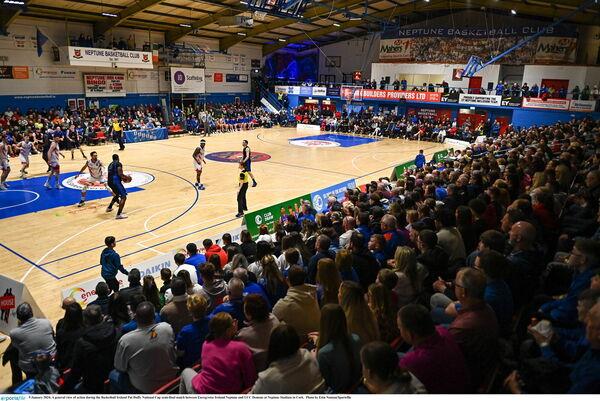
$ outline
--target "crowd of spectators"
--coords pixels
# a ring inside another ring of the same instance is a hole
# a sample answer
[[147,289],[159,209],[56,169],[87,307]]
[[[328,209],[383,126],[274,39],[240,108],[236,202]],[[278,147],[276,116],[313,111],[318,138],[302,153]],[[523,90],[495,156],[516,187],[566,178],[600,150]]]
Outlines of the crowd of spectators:
[[[111,293],[106,282],[100,282],[95,290],[99,298],[83,309],[71,299],[65,299],[65,314],[54,330],[47,320],[34,318],[27,303],[16,308],[20,326],[9,334],[18,358],[13,367],[46,384],[61,374],[64,384],[44,386],[47,391],[94,393],[107,391],[103,384],[108,379],[111,392],[150,393],[179,376],[179,393],[435,393],[511,392],[516,393],[596,393],[600,392],[600,212],[600,124],[589,119],[513,131],[471,147],[438,164],[424,164],[421,154],[416,167],[393,180],[384,177],[367,185],[365,190],[349,189],[342,201],[330,196],[325,213],[316,214],[308,201],[296,210],[283,211],[270,233],[265,226],[256,241],[244,230],[238,244],[226,233],[219,246],[209,239],[203,241],[204,254],[192,243],[175,255],[176,269],[160,271],[162,284],[132,268],[128,273],[129,286]],[[109,249],[111,264],[103,267],[103,278],[123,268],[114,252],[114,237]],[[39,355],[55,355],[57,365],[49,367]]]

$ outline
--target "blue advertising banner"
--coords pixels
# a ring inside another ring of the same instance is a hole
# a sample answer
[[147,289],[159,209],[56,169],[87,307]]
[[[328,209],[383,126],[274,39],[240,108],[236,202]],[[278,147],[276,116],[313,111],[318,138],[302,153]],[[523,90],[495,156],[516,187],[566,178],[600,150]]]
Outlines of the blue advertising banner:
[[168,139],[168,132],[167,128],[156,128],[154,129],[134,130],[128,131],[124,131],[125,139],[125,143],[139,142],[159,140]]
[[339,86],[337,87],[328,87],[326,91],[326,96],[331,97],[339,97],[340,95],[340,88]]
[[334,196],[340,201],[344,199],[344,194],[348,188],[356,188],[356,183],[355,179],[351,179],[329,187],[322,189],[311,194],[312,207],[318,212],[316,213],[321,213],[326,210],[327,206],[327,198],[330,196]]
[[311,96],[312,96],[312,87],[306,86],[301,86],[300,89],[300,95]]

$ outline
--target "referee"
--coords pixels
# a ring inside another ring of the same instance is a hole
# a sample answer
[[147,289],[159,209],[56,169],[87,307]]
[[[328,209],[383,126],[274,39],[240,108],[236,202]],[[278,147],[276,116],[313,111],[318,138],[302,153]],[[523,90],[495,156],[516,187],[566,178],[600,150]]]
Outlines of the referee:
[[243,162],[239,162],[239,167],[241,171],[239,175],[239,186],[237,196],[238,212],[236,215],[237,219],[244,216],[244,211],[248,211],[247,207],[246,194],[249,184],[249,174],[246,170]]

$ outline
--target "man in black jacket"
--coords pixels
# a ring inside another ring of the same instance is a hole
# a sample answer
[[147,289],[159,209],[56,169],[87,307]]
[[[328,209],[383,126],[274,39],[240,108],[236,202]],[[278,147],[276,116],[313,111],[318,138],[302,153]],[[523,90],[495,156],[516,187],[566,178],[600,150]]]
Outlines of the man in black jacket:
[[70,373],[66,377],[62,392],[69,393],[73,392],[95,394],[104,393],[104,383],[112,369],[116,347],[116,332],[112,323],[104,321],[100,305],[90,305],[83,312],[84,323],[86,327],[84,334],[76,341],[74,348]]

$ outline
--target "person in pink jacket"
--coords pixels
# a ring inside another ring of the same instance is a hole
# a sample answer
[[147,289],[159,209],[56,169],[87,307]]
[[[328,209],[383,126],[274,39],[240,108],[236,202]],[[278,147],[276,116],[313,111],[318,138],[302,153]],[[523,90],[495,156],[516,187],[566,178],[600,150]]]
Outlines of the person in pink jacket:
[[197,374],[193,369],[187,368],[181,373],[180,388],[180,394],[238,394],[252,386],[257,381],[257,374],[250,349],[244,342],[232,340],[237,332],[237,324],[228,313],[222,312],[217,314],[209,321],[209,334],[202,348],[202,370]]

